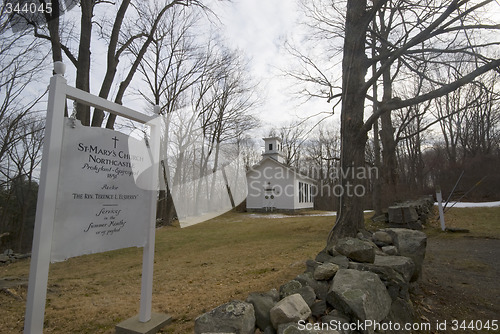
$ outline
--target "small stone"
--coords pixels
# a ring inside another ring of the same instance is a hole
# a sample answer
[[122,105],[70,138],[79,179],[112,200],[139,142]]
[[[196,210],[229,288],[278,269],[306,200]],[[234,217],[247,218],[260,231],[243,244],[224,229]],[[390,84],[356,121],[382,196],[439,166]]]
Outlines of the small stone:
[[270,315],[273,326],[277,329],[280,324],[284,324],[293,322],[296,323],[300,320],[305,320],[311,315],[311,311],[309,307],[300,294],[293,294],[283,299],[276,304],[270,311]]
[[298,289],[302,287],[302,285],[299,281],[293,280],[290,281],[280,286],[279,291],[280,300],[286,297],[295,293]]
[[304,286],[309,286],[313,288],[317,298],[322,300],[326,300],[326,296],[329,288],[329,283],[326,281],[318,281],[314,279],[313,274],[314,273],[308,272],[297,275],[294,280],[298,281]]
[[340,268],[339,265],[332,263],[325,263],[325,264],[318,266],[314,272],[314,279],[319,280],[330,280],[337,272]]
[[318,266],[321,265],[321,262],[318,262],[314,260],[310,259],[309,258],[306,262],[306,272],[311,272],[313,273]]
[[383,249],[382,250],[385,254],[390,255],[398,255],[398,251],[396,247],[394,246],[385,246],[381,248]]
[[386,232],[380,231],[376,231],[373,235],[373,239],[376,243],[377,241],[388,245],[392,245],[393,243],[392,237]]
[[326,303],[326,301],[322,300],[318,300],[314,302],[310,307],[312,314],[315,317],[319,317],[325,314],[327,306]]
[[333,259],[333,256],[329,255],[326,251],[322,251],[316,256],[315,261],[322,263],[329,262]]
[[10,256],[14,255],[14,251],[11,249],[6,249],[3,253],[3,255]]
[[325,249],[326,253],[334,257],[340,255],[335,249],[335,243],[329,243]]
[[263,334],[276,334],[276,330],[271,326],[267,327],[264,331]]
[[337,255],[339,256],[335,256],[331,261],[331,263],[337,264],[342,269],[347,269],[349,265],[349,260],[346,256],[342,255]]

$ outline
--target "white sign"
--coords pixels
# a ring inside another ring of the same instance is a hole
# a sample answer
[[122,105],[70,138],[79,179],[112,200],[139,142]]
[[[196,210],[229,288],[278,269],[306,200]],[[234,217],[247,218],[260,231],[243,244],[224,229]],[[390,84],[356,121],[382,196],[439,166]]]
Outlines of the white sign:
[[140,247],[145,246],[150,217],[150,191],[139,188],[134,181],[134,164],[140,164],[149,159],[147,150],[134,150],[133,154],[129,153],[128,141],[137,141],[139,146],[144,143],[119,132],[104,128],[84,127],[76,120],[66,119],[65,121],[53,236],[52,240],[51,261],[56,262],[65,260],[71,257],[135,246]]

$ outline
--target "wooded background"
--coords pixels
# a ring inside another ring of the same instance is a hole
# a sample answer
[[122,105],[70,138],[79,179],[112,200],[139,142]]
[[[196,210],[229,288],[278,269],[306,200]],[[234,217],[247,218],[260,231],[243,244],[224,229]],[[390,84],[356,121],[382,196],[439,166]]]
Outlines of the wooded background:
[[[256,136],[280,136],[283,140],[286,163],[318,179],[318,187],[361,183],[366,190],[364,197],[317,195],[314,207],[324,210],[340,210],[335,234],[339,236],[352,234],[363,227],[362,209],[374,209],[377,215],[392,202],[435,192],[435,187],[440,185],[446,198],[463,172],[454,196],[458,198],[474,187],[463,200],[488,201],[500,199],[500,139],[499,78],[500,6],[496,1],[436,0],[417,1],[399,0],[360,0],[338,1],[299,1],[304,35],[283,43],[292,61],[280,71],[295,82],[289,93],[305,100],[323,100],[331,105],[333,112],[311,119],[284,121],[269,132]],[[185,0],[156,1],[52,0],[53,13],[7,12],[6,0],[0,6],[0,250],[10,248],[20,252],[30,252],[43,138],[47,81],[54,61],[62,61],[75,71],[74,86],[89,92],[95,70],[103,73],[97,95],[120,104],[139,98],[148,102],[144,112],[152,114],[153,106],[159,104],[164,121],[162,176],[170,186],[209,176],[231,158],[239,157],[247,169],[260,160],[262,140],[254,138],[260,125],[259,108],[263,102],[258,79],[251,76],[246,55],[231,47],[217,30],[222,28],[214,10],[217,1]],[[86,126],[103,126],[129,132],[138,126],[99,110],[77,104],[67,106],[66,115],[73,114]],[[170,224],[176,216],[169,186],[159,191],[158,224]],[[349,168],[376,167],[380,178],[365,180],[331,177],[332,172]],[[195,187],[200,201],[217,195],[208,190],[209,184],[199,181]]]

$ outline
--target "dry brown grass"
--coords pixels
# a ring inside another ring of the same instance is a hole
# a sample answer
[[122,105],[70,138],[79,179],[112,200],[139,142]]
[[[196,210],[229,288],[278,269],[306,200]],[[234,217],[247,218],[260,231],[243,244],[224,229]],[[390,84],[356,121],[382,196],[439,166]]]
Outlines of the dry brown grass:
[[[231,212],[207,222],[183,229],[175,228],[157,229],[153,305],[153,311],[168,313],[174,317],[174,322],[162,332],[167,333],[193,333],[194,319],[200,314],[232,299],[244,300],[251,291],[265,291],[277,287],[304,271],[304,261],[315,256],[324,246],[327,234],[336,217],[314,217],[302,216],[277,219],[262,218],[256,219],[247,214]],[[115,324],[138,313],[139,307],[142,249],[130,248],[121,250],[79,257],[51,265],[47,297],[45,333],[113,333]],[[472,236],[500,237],[500,208],[454,209],[447,213],[447,226],[470,228]],[[21,333],[25,309],[26,287],[0,292],[0,309],[2,313],[0,333]],[[29,260],[0,267],[0,277],[28,277]],[[436,222],[424,231],[434,237],[455,237],[454,235],[440,233]],[[382,227],[367,222],[367,228]]]
[[482,238],[489,238],[500,239],[500,207],[457,208],[453,207],[445,213],[445,227],[468,229],[470,233],[453,233],[449,232],[443,233],[440,228],[439,217],[436,210],[434,217],[431,221],[428,229],[424,231],[431,236],[435,236],[443,238],[469,237]]
[[[192,333],[195,319],[200,314],[232,299],[244,300],[251,291],[265,291],[278,287],[304,270],[304,260],[315,256],[324,245],[326,236],[334,221],[335,217],[290,217],[278,219],[252,218],[247,214],[229,213],[210,221],[183,229],[175,228],[162,228],[157,230],[153,306],[153,311],[168,313],[174,317],[174,322],[163,331],[167,333]],[[131,248],[122,250],[72,258],[64,262],[51,265],[50,269],[45,320],[45,333],[113,333],[115,324],[138,313],[139,305],[142,249]],[[22,298],[16,298],[4,292],[0,294],[0,307],[2,311],[1,333],[22,333],[26,294],[26,288],[18,288],[14,292]],[[0,277],[28,277],[29,261],[24,261],[0,267]]]

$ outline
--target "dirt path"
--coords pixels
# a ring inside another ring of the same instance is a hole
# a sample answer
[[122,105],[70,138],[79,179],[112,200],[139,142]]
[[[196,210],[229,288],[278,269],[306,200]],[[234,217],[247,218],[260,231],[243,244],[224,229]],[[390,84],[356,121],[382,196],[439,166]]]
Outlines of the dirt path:
[[[454,319],[458,319],[460,324],[464,319],[468,325],[471,320],[481,320],[482,322],[496,320],[500,323],[500,240],[496,239],[472,238],[466,237],[448,238],[432,237],[428,239],[426,255],[417,303],[423,317],[422,322],[427,318],[431,324],[447,320],[448,325]],[[439,331],[433,330],[434,333],[456,333],[449,325],[447,331]],[[470,333],[481,332],[470,329],[457,331],[461,333]],[[482,331],[486,333],[499,333],[500,331]]]

